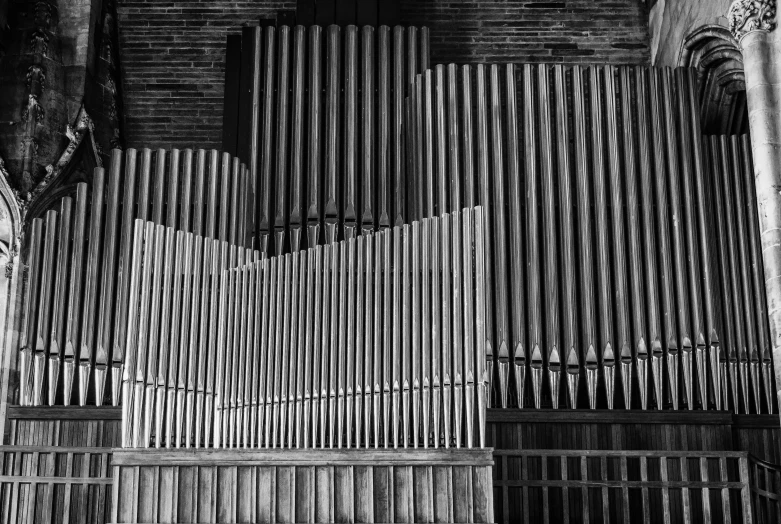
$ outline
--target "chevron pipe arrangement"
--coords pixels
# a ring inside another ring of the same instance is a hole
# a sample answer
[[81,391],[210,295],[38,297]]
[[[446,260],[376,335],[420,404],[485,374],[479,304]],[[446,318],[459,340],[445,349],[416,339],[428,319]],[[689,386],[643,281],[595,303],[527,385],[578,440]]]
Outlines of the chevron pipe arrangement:
[[[113,150],[108,171],[98,167],[94,170],[91,191],[85,182],[75,185],[75,196],[66,196],[42,218],[35,218],[30,222],[26,253],[29,275],[25,291],[19,343],[20,355],[20,405],[102,405],[107,396],[115,407],[120,403],[121,366],[125,358],[125,343],[130,267],[135,262],[131,252],[134,219],[147,220],[186,232],[240,244],[249,236],[246,217],[247,170],[238,160],[218,151]],[[172,236],[166,239],[160,255],[169,264],[176,244],[185,240]]]
[[[304,448],[393,448],[484,447],[487,386],[485,368],[485,234],[483,208],[477,207],[281,256],[262,259],[259,253],[139,220],[135,224],[127,348],[123,385],[123,447]],[[161,247],[172,235],[193,240],[177,245],[174,265],[161,261]],[[181,330],[167,312],[182,310]],[[180,264],[180,260],[198,259],[203,252],[204,265]]]
[[[409,155],[410,216],[415,219],[478,204],[488,208],[486,295],[491,298],[487,314],[487,366],[492,386],[492,407],[567,407],[730,409],[745,413],[772,413],[773,383],[756,214],[747,141],[714,142],[715,160],[708,163],[698,120],[694,70],[641,67],[481,64],[438,66],[416,76],[409,101],[407,133],[415,138]],[[717,227],[716,216],[724,217],[728,228]],[[730,267],[726,275],[716,274],[718,265]],[[715,187],[727,193],[714,200]]]

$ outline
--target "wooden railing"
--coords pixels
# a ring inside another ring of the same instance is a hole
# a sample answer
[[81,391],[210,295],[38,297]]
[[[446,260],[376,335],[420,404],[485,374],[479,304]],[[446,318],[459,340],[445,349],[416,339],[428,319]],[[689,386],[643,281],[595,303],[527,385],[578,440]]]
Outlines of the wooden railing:
[[[552,450],[494,450],[494,512],[497,522],[684,522],[765,523],[778,522],[781,511],[781,467],[759,460],[745,452]],[[101,524],[109,521],[114,497],[112,486],[112,452],[111,448],[20,446],[0,446],[0,524],[25,523]]]
[[112,452],[110,448],[19,446],[0,446],[0,520],[1,524],[32,523],[101,524],[108,521],[112,500],[112,484],[110,464]]
[[755,514],[755,521],[761,523],[775,523],[781,521],[781,466],[769,463],[749,455],[748,462],[751,499]]
[[[725,452],[558,450],[494,450],[494,485],[495,514],[503,516],[501,522],[725,522],[770,522],[758,515],[778,515],[778,469],[755,459],[744,452]],[[752,506],[752,493],[756,506],[761,500],[769,509],[755,512]],[[764,475],[764,483],[757,485],[757,479]]]

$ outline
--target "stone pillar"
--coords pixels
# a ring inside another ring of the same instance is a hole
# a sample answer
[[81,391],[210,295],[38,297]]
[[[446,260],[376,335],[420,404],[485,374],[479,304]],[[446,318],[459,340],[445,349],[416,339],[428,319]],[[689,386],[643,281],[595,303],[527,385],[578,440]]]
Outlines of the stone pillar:
[[739,42],[743,56],[749,121],[759,215],[762,252],[776,386],[781,407],[781,31],[776,31],[776,0],[735,0],[729,9],[728,18],[731,32]]

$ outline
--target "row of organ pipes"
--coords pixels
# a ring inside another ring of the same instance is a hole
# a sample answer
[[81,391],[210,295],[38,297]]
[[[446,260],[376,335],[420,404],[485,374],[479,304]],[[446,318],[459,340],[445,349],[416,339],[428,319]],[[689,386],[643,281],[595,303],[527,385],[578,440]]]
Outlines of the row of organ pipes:
[[[302,230],[306,228],[305,245],[311,246],[353,236],[362,229],[371,230],[404,224],[410,216],[406,209],[406,185],[404,119],[405,99],[415,75],[428,68],[429,42],[428,28],[335,26],[245,28],[242,36],[241,87],[237,93],[226,91],[225,150],[236,147],[238,158],[246,158],[255,194],[255,247],[269,254],[278,254],[302,248]],[[230,100],[240,101],[231,119]]]
[[[168,238],[185,234],[150,222],[136,221],[131,279],[127,357],[123,382],[123,447],[303,448],[400,447],[484,447],[488,388],[485,364],[485,233],[483,208],[477,207],[291,253],[261,259],[261,253],[186,233],[194,241],[180,244],[172,260],[164,259],[163,248]],[[176,356],[189,361],[186,381],[177,383]],[[191,318],[187,333],[175,330],[177,315]],[[178,286],[191,297],[189,303],[176,303]]]
[[[242,245],[250,233],[243,209],[247,207],[247,168],[229,155],[215,151],[113,150],[108,171],[98,167],[94,170],[91,187],[84,183],[77,184],[73,195],[64,197],[42,217],[32,219],[28,229],[26,257],[29,271],[20,320],[19,401],[20,405],[101,405],[107,399],[117,406],[120,399],[121,369],[126,353],[127,312],[134,223],[136,219],[147,220],[183,231]],[[172,253],[176,239],[171,237],[165,253]]]
[[[485,207],[488,371],[491,407],[730,409],[740,413],[772,413],[774,387],[750,149],[747,137],[701,137],[694,71],[681,68],[491,64],[428,66],[428,34],[425,28],[288,27],[243,29],[240,91],[225,95],[241,101],[233,147],[247,158],[246,181],[226,180],[242,170],[238,160],[213,152],[197,153],[202,171],[183,169],[173,150],[163,168],[167,208],[189,200],[178,186],[195,177],[195,187],[218,184],[219,190],[198,193],[221,225],[192,232],[255,250],[268,258],[349,239],[479,205]],[[124,345],[126,297],[130,219],[143,218],[188,232],[188,227],[140,212],[136,202],[152,189],[127,190],[152,175],[152,160],[128,171],[133,151],[113,154],[107,192],[95,180],[92,193],[105,206],[106,226],[79,225],[87,207],[85,187],[76,191],[77,217],[34,219],[28,231],[30,275],[21,340],[22,403],[43,404],[40,373],[29,373],[33,355],[59,355],[65,336],[57,334],[35,342],[35,334],[56,325],[65,308],[84,319],[80,309],[102,298],[105,279],[117,275],[118,300],[99,310],[116,323],[115,330],[97,329],[110,339],[114,374],[126,352]],[[54,278],[52,260],[64,256],[50,236],[64,235],[93,255],[92,233],[121,243],[89,265],[101,284],[74,288],[75,304],[56,299],[62,265]],[[99,380],[105,358],[82,349]],[[122,206],[111,211],[111,185],[124,187]],[[112,379],[113,403],[119,403],[118,375]],[[71,231],[52,233],[53,229],[72,222]],[[94,205],[82,223],[93,224]],[[72,347],[86,346],[69,335]],[[110,216],[121,214],[121,228]]]

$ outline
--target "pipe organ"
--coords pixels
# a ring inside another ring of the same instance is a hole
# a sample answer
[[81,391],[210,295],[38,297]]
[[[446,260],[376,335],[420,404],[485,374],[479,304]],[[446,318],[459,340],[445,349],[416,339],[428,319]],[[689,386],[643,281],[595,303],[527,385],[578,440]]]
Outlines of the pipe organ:
[[[406,152],[410,146],[403,131],[405,100],[415,75],[429,67],[428,29],[412,27],[333,26],[245,28],[242,39],[240,92],[226,91],[226,101],[239,97],[238,119],[226,116],[226,121],[237,122],[238,131],[226,130],[225,150],[235,147],[239,158],[246,158],[255,195],[255,244],[261,252],[279,254],[355,236],[358,231],[385,228],[410,222],[406,207],[408,188]],[[306,228],[305,244],[300,242]]]
[[[758,245],[756,212],[742,213],[753,194],[750,159],[743,139],[728,147],[715,143],[727,156],[720,164],[707,161],[697,118],[696,80],[691,70],[636,67],[484,64],[458,66],[450,64],[416,75],[410,99],[408,134],[417,137],[410,162],[415,196],[407,205],[415,219],[477,204],[486,207],[488,315],[487,365],[492,382],[493,406],[648,408],[730,408],[727,392],[731,390],[735,412],[772,412],[773,383]],[[733,238],[715,241],[714,205],[719,212],[739,214]],[[716,297],[739,297],[746,320],[719,311]],[[716,274],[718,262],[737,265],[731,281],[742,294],[721,289],[728,281]],[[743,190],[713,201],[714,188],[727,189],[727,183]],[[741,353],[747,355],[739,366],[726,355]],[[737,252],[719,252],[726,245]]]
[[[512,64],[428,65],[428,32],[424,27],[246,27],[242,42],[240,92],[235,129],[226,131],[226,147],[239,151],[238,159],[215,151],[114,152],[108,172],[96,171],[91,198],[85,185],[31,225],[26,255],[30,269],[20,339],[21,404],[70,404],[73,380],[78,382],[76,402],[102,404],[107,381],[113,404],[120,404],[120,368],[126,357],[131,269],[159,263],[163,281],[137,284],[166,290],[145,330],[169,321],[181,337],[150,341],[149,365],[169,367],[157,380],[155,398],[136,394],[158,413],[173,401],[175,413],[187,413],[191,430],[149,427],[137,443],[163,438],[158,445],[205,444],[216,437],[205,417],[224,412],[207,404],[218,397],[203,384],[202,353],[189,326],[202,328],[221,298],[205,295],[229,268],[226,300],[242,302],[231,286],[275,260],[277,271],[285,271],[288,253],[297,260],[299,276],[313,263],[300,249],[322,250],[322,274],[350,280],[329,256],[360,242],[382,254],[388,237],[392,246],[405,245],[405,223],[422,247],[453,242],[454,249],[433,250],[410,275],[433,275],[433,264],[452,265],[453,280],[465,270],[454,228],[446,229],[443,216],[461,216],[462,209],[482,206],[485,249],[485,362],[491,407],[731,409],[740,413],[772,413],[774,388],[751,167],[746,138],[702,138],[698,120],[696,79],[690,69]],[[452,309],[408,326],[434,343],[457,349],[468,343]],[[469,301],[466,288],[443,285],[426,293],[401,296],[402,307],[430,311],[439,303]],[[142,255],[131,251],[135,218],[167,228]],[[414,438],[362,433],[361,442],[425,443]],[[323,314],[334,314],[344,302],[335,294],[321,297]],[[211,286],[203,290],[172,275],[199,273]],[[362,305],[383,311],[398,304],[376,296]],[[366,259],[364,272],[380,269],[382,261]],[[401,408],[419,419],[435,420],[421,411]],[[190,361],[172,355],[186,346]],[[220,434],[220,443],[238,439]]]
[[[123,385],[123,447],[190,448],[438,448],[485,447],[485,412],[488,392],[485,365],[485,215],[480,206],[270,258],[250,250],[137,219],[134,232],[127,347]],[[172,256],[178,263],[162,262],[162,247],[167,240],[184,236]],[[180,333],[171,312],[193,319]],[[187,263],[204,253],[203,272]],[[188,372],[176,374],[177,361]]]
[[724,328],[723,342],[719,356],[721,383],[731,385],[730,389],[724,388],[722,402],[725,407],[731,405],[735,412],[772,412],[774,393],[770,335],[767,319],[767,303],[764,291],[762,262],[759,241],[757,200],[755,194],[750,142],[747,135],[739,136],[716,136],[704,137],[704,157],[710,168],[712,183],[709,188],[712,226],[709,239],[716,248],[713,271],[719,283],[717,304],[719,308]]
[[[19,340],[20,405],[102,404],[108,396],[114,406],[120,402],[121,367],[125,359],[131,265],[138,262],[132,258],[133,224],[136,219],[146,220],[188,233],[243,245],[248,225],[241,210],[247,206],[247,168],[236,158],[214,151],[129,149],[125,152],[113,150],[109,170],[95,168],[91,189],[84,182],[76,185],[74,194],[62,198],[57,207],[29,223],[26,258],[29,268]],[[160,260],[171,264],[175,248],[187,240],[183,236],[169,235],[160,246]]]

